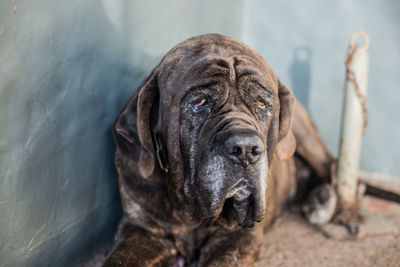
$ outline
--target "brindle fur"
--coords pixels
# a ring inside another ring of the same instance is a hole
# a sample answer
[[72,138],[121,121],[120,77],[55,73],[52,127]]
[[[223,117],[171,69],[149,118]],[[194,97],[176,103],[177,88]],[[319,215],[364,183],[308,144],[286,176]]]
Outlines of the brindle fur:
[[[293,198],[296,192],[296,177],[303,180],[311,175],[323,181],[329,179],[329,168],[332,161],[305,109],[295,101],[291,91],[282,84],[271,68],[258,53],[242,43],[231,38],[216,34],[206,34],[189,39],[174,47],[142,82],[120,114],[115,124],[114,133],[117,149],[115,158],[124,213],[119,229],[117,241],[104,266],[173,266],[181,257],[187,266],[251,266],[257,258],[264,230],[281,212],[287,201]],[[249,131],[264,143],[260,146],[261,160],[244,167],[233,164],[223,156],[219,146],[231,135],[239,134]],[[239,188],[252,202],[240,202],[231,184],[242,177],[244,186]],[[196,113],[193,108],[193,100],[208,97],[207,110]],[[261,111],[255,106],[260,95],[264,96],[268,111]],[[213,162],[220,156],[219,164]]]

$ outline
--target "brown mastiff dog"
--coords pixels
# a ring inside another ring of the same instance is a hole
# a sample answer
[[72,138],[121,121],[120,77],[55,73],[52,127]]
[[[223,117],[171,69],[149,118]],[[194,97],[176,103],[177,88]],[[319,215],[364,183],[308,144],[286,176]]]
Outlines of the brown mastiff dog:
[[329,167],[333,160],[323,145],[309,117],[303,107],[296,103],[291,91],[280,81],[271,68],[258,53],[239,41],[217,34],[208,34],[189,39],[179,44],[166,54],[162,60],[139,86],[115,122],[115,139],[117,147],[115,159],[118,172],[124,216],[120,224],[117,243],[103,266],[250,266],[257,257],[264,230],[281,211],[284,206],[295,194],[298,181],[310,176],[316,177],[321,180],[329,179]]

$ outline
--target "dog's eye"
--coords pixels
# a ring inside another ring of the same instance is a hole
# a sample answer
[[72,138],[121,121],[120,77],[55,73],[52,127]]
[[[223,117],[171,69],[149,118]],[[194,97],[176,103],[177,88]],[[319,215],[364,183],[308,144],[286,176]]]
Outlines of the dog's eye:
[[264,113],[269,117],[271,115],[271,111],[270,109],[272,106],[272,104],[270,100],[268,99],[266,100],[262,99],[258,99],[257,102],[258,108],[260,108],[263,112]]
[[198,112],[203,110],[209,107],[209,103],[207,98],[202,98],[202,99],[194,101],[193,103],[188,106],[195,112]]
[[198,107],[205,106],[207,103],[208,102],[206,98],[204,98],[199,101],[195,103],[194,104],[195,107]]
[[258,100],[257,103],[260,108],[265,109],[266,107],[266,103],[262,100]]

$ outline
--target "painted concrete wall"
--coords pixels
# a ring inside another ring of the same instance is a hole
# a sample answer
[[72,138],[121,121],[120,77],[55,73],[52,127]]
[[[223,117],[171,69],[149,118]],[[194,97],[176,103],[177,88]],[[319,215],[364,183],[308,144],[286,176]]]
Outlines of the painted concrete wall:
[[356,0],[350,1],[342,0],[330,1],[308,0],[293,1],[287,0],[247,0],[244,18],[245,24],[242,39],[261,53],[281,78],[294,92],[296,96],[309,110],[325,142],[333,154],[337,155],[342,107],[345,72],[345,53],[351,34],[359,30],[366,31],[370,37],[370,71],[368,95],[369,120],[362,149],[361,169],[368,171],[376,171],[400,178],[400,112],[398,108],[400,99],[399,85],[400,81],[400,1],[392,0]]
[[337,149],[344,78],[344,54],[350,34],[359,29],[365,29],[371,35],[371,72],[369,94],[370,121],[362,152],[362,167],[367,170],[379,171],[400,176],[400,168],[397,163],[400,158],[400,112],[395,108],[400,96],[398,91],[400,59],[399,1],[347,1],[209,0],[134,1],[113,0],[93,1],[17,1],[17,10],[14,16],[13,0],[0,2],[0,266],[74,266],[89,251],[100,247],[113,236],[120,214],[120,207],[113,158],[114,147],[111,134],[111,125],[132,91],[145,75],[173,45],[191,36],[209,32],[219,32],[245,41],[261,53],[310,111],[331,151],[335,154]]
[[0,266],[70,266],[82,252],[104,240],[112,238],[120,212],[113,160],[113,145],[110,126],[134,81],[133,71],[125,60],[122,47],[118,40],[119,35],[107,19],[102,7],[94,1],[68,1],[69,5],[54,1],[18,1],[16,15],[13,14],[13,1],[1,1],[0,9],[0,163]]

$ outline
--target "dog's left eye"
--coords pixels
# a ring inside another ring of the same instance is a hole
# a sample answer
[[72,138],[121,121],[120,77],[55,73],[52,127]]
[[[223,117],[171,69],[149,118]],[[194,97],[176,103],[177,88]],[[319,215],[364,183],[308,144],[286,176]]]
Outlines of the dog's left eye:
[[266,107],[266,103],[262,100],[258,100],[257,103],[260,108],[265,109]]
[[272,115],[271,114],[271,110],[269,109],[273,106],[272,105],[271,101],[267,99],[268,100],[261,99],[261,98],[257,100],[257,105],[260,110],[262,110],[262,112],[268,116]]

